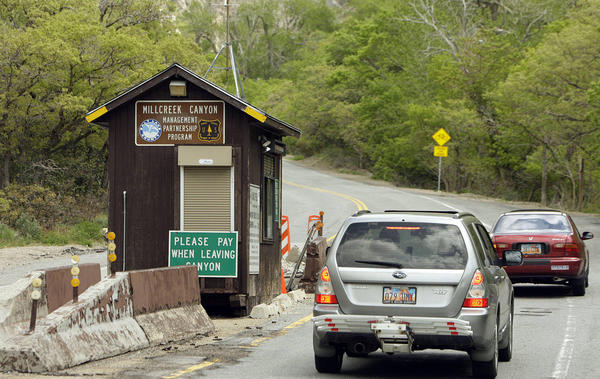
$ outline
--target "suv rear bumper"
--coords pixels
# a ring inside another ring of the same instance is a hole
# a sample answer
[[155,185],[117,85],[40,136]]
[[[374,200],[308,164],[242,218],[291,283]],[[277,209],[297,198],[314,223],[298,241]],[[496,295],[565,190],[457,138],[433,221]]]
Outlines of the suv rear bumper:
[[[396,351],[410,351],[430,348],[439,349],[451,349],[468,351],[474,348],[473,333],[470,321],[453,318],[408,317],[394,316],[375,316],[330,314],[314,317],[313,340],[316,355],[329,355],[333,353],[332,347],[356,353],[364,353],[375,351],[387,342],[394,344],[407,345]],[[375,332],[379,325],[403,325],[405,335],[400,338],[396,335]]]

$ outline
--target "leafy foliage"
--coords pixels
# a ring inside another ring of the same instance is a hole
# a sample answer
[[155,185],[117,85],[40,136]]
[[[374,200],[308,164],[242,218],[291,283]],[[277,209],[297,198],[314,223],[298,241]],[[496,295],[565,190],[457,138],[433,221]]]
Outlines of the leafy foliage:
[[[449,156],[443,159],[442,180],[446,191],[475,192],[517,200],[532,200],[556,206],[600,210],[600,171],[599,144],[600,96],[599,33],[600,0],[419,0],[397,1],[358,0],[263,0],[231,1],[229,26],[225,24],[226,9],[207,0],[191,0],[182,9],[170,0],[7,0],[0,3],[0,220],[6,234],[21,218],[41,224],[41,239],[60,241],[64,224],[92,218],[105,208],[106,187],[107,131],[84,121],[83,114],[175,61],[203,74],[225,41],[231,41],[249,101],[302,129],[302,138],[286,140],[291,153],[300,156],[323,155],[339,167],[367,169],[375,176],[402,185],[435,188],[438,159],[432,156],[432,134],[442,127],[450,133]],[[228,71],[214,71],[209,79],[231,91],[233,86]],[[96,237],[91,225],[78,231],[82,241]],[[215,66],[227,67],[226,54],[221,55]]]

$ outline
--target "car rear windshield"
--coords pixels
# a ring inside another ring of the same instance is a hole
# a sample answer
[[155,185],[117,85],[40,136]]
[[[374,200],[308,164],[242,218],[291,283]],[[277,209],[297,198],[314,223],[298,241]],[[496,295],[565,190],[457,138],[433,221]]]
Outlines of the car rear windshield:
[[467,253],[463,238],[458,227],[454,225],[427,223],[408,223],[371,222],[367,223],[352,223],[344,233],[336,255],[338,266],[343,267],[398,268],[437,269],[464,269],[467,261]]
[[495,235],[516,234],[563,234],[572,232],[570,225],[565,215],[542,214],[533,214],[529,215],[517,214],[509,214],[501,217],[494,228],[493,232]]

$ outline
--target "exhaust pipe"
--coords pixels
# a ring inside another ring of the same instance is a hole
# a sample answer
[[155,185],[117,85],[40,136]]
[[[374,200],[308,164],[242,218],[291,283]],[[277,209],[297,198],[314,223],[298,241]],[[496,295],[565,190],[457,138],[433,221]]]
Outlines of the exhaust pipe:
[[354,344],[352,350],[356,353],[361,354],[366,352],[366,347],[364,343],[360,342]]

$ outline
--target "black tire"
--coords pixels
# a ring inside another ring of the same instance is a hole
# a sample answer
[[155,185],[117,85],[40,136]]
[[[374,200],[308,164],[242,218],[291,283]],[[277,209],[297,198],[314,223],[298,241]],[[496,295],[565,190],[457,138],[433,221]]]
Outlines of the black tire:
[[320,357],[316,355],[314,356],[315,362],[315,366],[316,370],[320,373],[339,373],[341,369],[343,358],[343,352],[338,352],[332,357]]
[[586,272],[585,279],[585,288],[588,288],[589,284],[589,267]]
[[511,307],[511,311],[509,315],[509,319],[505,334],[507,333],[504,338],[507,338],[508,340],[506,347],[498,349],[498,360],[502,362],[507,362],[512,359],[513,341],[513,329],[514,309],[515,308]]
[[473,376],[480,378],[492,379],[496,378],[498,370],[498,331],[496,326],[494,333],[492,344],[494,350],[494,354],[493,358],[489,361],[472,361],[472,368]]
[[572,280],[570,284],[571,284],[571,288],[574,296],[584,296],[586,292],[585,280],[585,276],[584,278],[576,279]]

